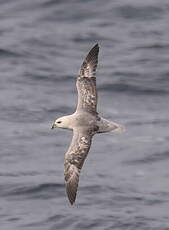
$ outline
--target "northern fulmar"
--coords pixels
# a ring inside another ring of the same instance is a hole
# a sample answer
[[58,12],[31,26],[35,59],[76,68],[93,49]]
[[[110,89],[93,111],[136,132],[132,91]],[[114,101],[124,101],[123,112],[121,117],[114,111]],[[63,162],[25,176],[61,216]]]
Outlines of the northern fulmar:
[[66,191],[68,198],[71,204],[75,202],[77,191],[79,179],[80,172],[91,145],[92,138],[95,134],[113,131],[123,131],[124,127],[116,123],[105,119],[99,116],[97,109],[97,101],[96,78],[96,70],[98,62],[99,45],[97,43],[89,52],[81,66],[77,79],[76,83],[78,94],[78,101],[76,111],[72,115],[64,116],[60,118],[56,119],[51,128],[59,127],[60,128],[69,129],[73,131],[73,136],[72,141],[68,150],[65,155],[64,168],[64,175],[65,179]]

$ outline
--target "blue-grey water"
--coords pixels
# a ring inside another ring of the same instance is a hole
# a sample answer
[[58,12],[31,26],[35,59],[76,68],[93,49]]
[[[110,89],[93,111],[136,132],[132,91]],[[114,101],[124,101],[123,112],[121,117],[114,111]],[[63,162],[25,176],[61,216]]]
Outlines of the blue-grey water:
[[[73,230],[77,229],[112,230],[169,230],[169,0],[145,0],[141,1],[133,0],[69,0],[0,0],[0,7],[0,230],[47,230],[66,229]],[[64,154],[67,150],[71,139],[71,132],[59,129],[52,131],[50,127],[54,119],[62,115],[69,114],[75,111],[77,97],[75,85],[77,73],[85,55],[97,41],[100,45],[99,64],[97,72],[97,83],[99,99],[98,109],[101,115],[126,126],[126,132],[119,134],[109,133],[95,136],[91,149],[81,173],[79,189],[76,204],[71,207],[65,194],[63,171]]]

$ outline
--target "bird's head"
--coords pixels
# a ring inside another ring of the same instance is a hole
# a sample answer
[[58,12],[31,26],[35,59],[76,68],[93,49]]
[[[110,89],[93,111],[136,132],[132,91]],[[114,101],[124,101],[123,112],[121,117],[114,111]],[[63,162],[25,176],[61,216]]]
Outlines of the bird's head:
[[65,116],[61,117],[55,120],[53,124],[52,125],[51,129],[58,128],[56,127],[60,128],[67,129],[72,129],[70,124],[71,124],[70,120],[71,120],[70,116]]

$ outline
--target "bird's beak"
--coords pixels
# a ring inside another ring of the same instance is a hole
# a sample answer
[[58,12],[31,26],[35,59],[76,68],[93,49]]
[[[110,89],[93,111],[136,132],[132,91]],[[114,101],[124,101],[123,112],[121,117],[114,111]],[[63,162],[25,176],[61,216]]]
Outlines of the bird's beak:
[[51,129],[53,129],[57,127],[55,123],[53,123],[51,127]]

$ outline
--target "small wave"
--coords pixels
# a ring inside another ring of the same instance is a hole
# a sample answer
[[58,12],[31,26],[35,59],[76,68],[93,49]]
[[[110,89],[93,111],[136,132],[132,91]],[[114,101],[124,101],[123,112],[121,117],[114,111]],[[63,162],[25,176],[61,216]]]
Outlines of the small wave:
[[168,125],[169,123],[169,119],[152,119],[148,120],[144,120],[138,121],[133,121],[129,122],[131,126],[132,125],[140,126],[143,125]]
[[112,84],[104,84],[101,86],[99,88],[100,91],[104,91],[119,92],[121,93],[122,92],[130,94],[139,95],[157,95],[157,96],[161,95],[165,95],[169,94],[169,92],[168,91],[163,89],[164,90],[153,88],[143,87],[136,85],[132,85],[125,83],[114,83]]
[[122,6],[118,7],[115,9],[118,15],[126,19],[137,19],[148,20],[152,20],[159,19],[163,14],[164,10],[162,8],[155,6],[151,6],[139,7],[128,5],[124,5],[126,6]]
[[149,44],[147,45],[134,47],[134,49],[147,49],[145,50],[150,49],[156,50],[161,49],[168,49],[169,48],[169,44],[167,43],[168,44],[158,43],[151,43],[153,44]]
[[128,161],[125,161],[125,163],[131,165],[144,164],[148,164],[155,163],[160,161],[164,161],[168,159],[169,159],[169,151],[165,151],[161,153],[154,153],[150,155],[146,156],[142,158]]
[[41,7],[46,7],[56,5],[62,3],[62,5],[64,1],[62,0],[56,0],[58,1],[54,0],[49,0],[45,2],[44,1],[41,5],[43,6]]
[[87,186],[83,187],[83,191],[93,193],[95,193],[99,191],[101,192],[105,190],[105,187],[104,187],[100,185],[90,185],[92,186]]
[[[72,80],[73,76],[67,75],[59,76],[59,78],[54,75],[44,74],[43,75],[41,74],[36,73],[32,74],[27,73],[25,74],[28,80],[29,79],[30,79],[32,83],[32,79],[33,81],[37,81],[52,82],[58,84],[58,82],[63,82],[61,81],[66,82],[64,81],[68,82]],[[50,70],[48,69],[45,70],[46,72]]]
[[39,198],[39,199],[43,198],[48,199],[52,197],[56,197],[56,194],[60,196],[62,196],[64,195],[63,191],[64,187],[64,184],[54,183],[46,183],[38,185],[23,186],[21,185],[16,187],[15,185],[14,188],[11,186],[5,187],[3,195],[6,196],[19,197],[23,196],[29,199]]
[[35,176],[40,174],[36,171],[31,171],[29,172],[23,172],[13,173],[9,173],[5,172],[5,173],[0,172],[0,177],[13,177],[28,176]]
[[55,223],[61,220],[61,223],[65,223],[65,215],[55,214],[57,215],[50,216],[46,219],[41,221],[38,221],[27,224],[23,224],[22,227],[28,227],[35,228],[35,227],[44,225],[48,223]]
[[107,38],[106,38],[102,35],[97,34],[97,33],[92,32],[84,35],[78,34],[74,36],[72,40],[74,41],[72,42],[79,43],[87,43],[95,41],[100,42],[103,40],[107,40]]
[[0,48],[0,57],[4,57],[2,58],[7,57],[7,58],[10,57],[19,57],[22,55],[16,52],[5,49]]

